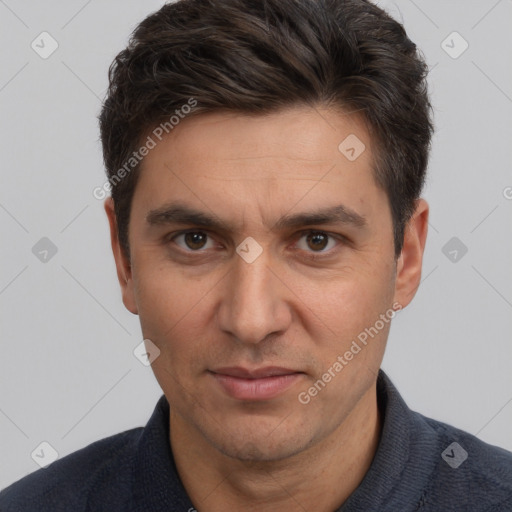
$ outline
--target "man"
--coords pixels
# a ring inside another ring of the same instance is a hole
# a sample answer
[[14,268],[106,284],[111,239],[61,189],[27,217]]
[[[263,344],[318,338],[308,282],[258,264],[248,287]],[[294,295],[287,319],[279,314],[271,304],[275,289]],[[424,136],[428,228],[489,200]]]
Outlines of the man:
[[140,318],[148,356],[163,394],[147,426],[101,440],[13,484],[0,494],[0,510],[5,511],[301,511],[512,511],[512,453],[486,444],[469,434],[411,411],[380,367],[393,316],[411,302],[419,285],[429,209],[421,195],[432,133],[425,64],[400,25],[374,4],[360,0],[184,0],[165,6],[142,22],[111,68],[109,92],[99,119],[108,181],[112,196],[104,202],[124,305]]

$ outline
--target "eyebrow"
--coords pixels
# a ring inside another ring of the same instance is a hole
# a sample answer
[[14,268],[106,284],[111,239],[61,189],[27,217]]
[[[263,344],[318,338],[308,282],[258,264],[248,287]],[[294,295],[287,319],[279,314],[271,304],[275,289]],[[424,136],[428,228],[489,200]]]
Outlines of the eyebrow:
[[[271,229],[282,230],[288,228],[296,228],[309,225],[332,224],[340,224],[362,229],[367,226],[366,217],[341,204],[335,206],[318,209],[314,211],[283,215]],[[189,224],[225,232],[234,231],[232,224],[226,221],[222,221],[206,212],[201,211],[179,202],[173,202],[151,211],[146,215],[146,220],[149,225],[182,224]]]

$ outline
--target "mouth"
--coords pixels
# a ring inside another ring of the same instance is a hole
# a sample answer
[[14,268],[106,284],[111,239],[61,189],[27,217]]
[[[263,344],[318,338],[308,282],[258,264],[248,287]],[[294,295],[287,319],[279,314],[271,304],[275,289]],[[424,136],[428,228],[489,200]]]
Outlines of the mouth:
[[257,401],[268,400],[282,394],[301,378],[305,374],[291,369],[279,367],[267,367],[251,370],[240,367],[230,367],[228,368],[221,368],[209,372],[220,387],[226,394],[235,399],[247,401]]

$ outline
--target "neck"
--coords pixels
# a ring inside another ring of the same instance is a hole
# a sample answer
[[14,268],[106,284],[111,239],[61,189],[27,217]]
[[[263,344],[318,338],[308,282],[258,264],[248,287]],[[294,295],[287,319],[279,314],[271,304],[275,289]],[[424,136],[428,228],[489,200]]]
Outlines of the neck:
[[283,460],[263,462],[242,461],[225,456],[214,447],[193,427],[171,409],[170,422],[170,438],[173,454],[180,478],[192,502],[203,512],[224,512],[229,509],[244,512],[270,512],[275,510],[333,512],[342,505],[362,481],[371,464],[379,443],[381,424],[376,395],[376,387],[372,386],[341,425],[328,436],[295,456]]

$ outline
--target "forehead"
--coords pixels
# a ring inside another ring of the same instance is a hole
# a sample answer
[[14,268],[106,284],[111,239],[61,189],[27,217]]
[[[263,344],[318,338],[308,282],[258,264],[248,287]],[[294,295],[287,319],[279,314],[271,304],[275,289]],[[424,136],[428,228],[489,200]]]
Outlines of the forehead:
[[[352,145],[357,145],[357,152],[351,168],[371,163],[371,142],[362,118],[358,116],[337,111],[307,107],[295,107],[263,115],[251,115],[229,112],[215,112],[203,114],[183,120],[163,141],[173,145],[176,159],[208,160],[213,155],[218,159],[235,162],[233,169],[253,165],[255,159],[276,161],[287,159],[313,166],[329,164],[343,157],[349,162],[352,154],[342,152]],[[272,174],[272,169],[267,169],[263,163],[261,171],[257,177],[264,177]],[[341,144],[348,139],[348,144]]]
[[333,205],[343,203],[352,209],[366,215],[379,206],[382,192],[376,188],[372,168],[372,144],[363,120],[355,115],[332,110],[298,107],[259,116],[222,112],[202,114],[183,120],[151,150],[142,162],[140,178],[135,193],[147,211],[179,198],[204,210],[206,206],[215,212],[232,207],[238,212],[251,212],[251,208],[269,215],[281,214],[300,202],[302,208],[315,207],[320,203]]

